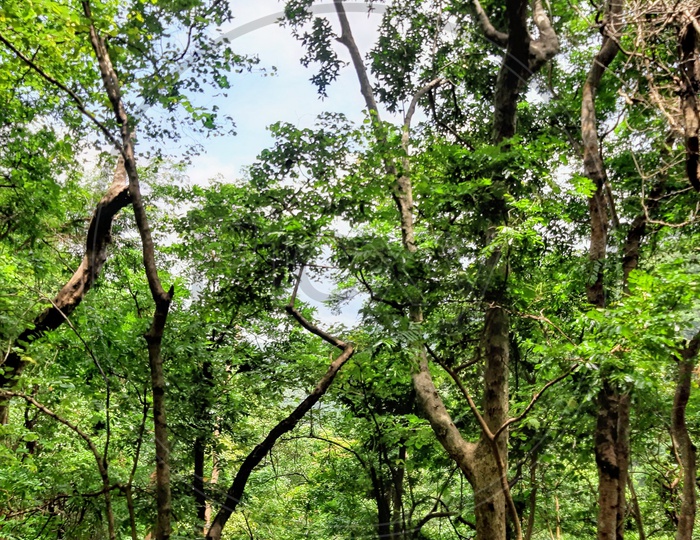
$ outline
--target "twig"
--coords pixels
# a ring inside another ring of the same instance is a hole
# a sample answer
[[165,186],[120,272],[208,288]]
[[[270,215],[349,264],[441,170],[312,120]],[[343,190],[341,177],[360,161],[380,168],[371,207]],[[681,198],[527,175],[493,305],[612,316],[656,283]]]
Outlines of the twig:
[[506,429],[511,425],[520,421],[527,415],[536,403],[542,396],[547,389],[563,380],[573,373],[581,365],[577,363],[566,372],[545,384],[541,390],[533,395],[530,402],[526,407],[521,414],[515,417],[508,419],[502,426],[498,428],[494,435],[495,439]]

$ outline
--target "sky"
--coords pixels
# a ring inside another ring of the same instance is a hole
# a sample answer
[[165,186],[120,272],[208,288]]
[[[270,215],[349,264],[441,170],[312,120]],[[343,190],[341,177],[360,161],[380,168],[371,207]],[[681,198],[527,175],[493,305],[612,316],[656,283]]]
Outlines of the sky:
[[[272,138],[266,127],[275,122],[288,122],[300,128],[313,126],[318,115],[323,112],[341,112],[353,121],[359,122],[363,120],[364,101],[359,90],[359,85],[347,51],[341,45],[337,49],[340,58],[349,64],[341,70],[338,78],[327,91],[329,97],[321,99],[309,79],[314,73],[314,66],[305,69],[299,61],[304,54],[303,46],[291,35],[290,29],[271,22],[282,15],[283,4],[275,0],[233,0],[230,5],[235,19],[221,30],[221,34],[228,37],[236,54],[258,55],[260,63],[253,72],[233,75],[230,79],[232,86],[225,99],[207,96],[203,104],[218,104],[221,114],[231,115],[236,124],[236,136],[213,137],[205,140],[192,140],[183,142],[198,142],[204,146],[204,152],[194,157],[187,172],[192,183],[205,184],[212,180],[229,181],[241,177],[243,168],[253,163],[259,152],[272,144]],[[320,318],[326,323],[354,326],[364,297],[360,295],[344,306],[341,313],[334,313],[322,303],[333,289],[333,281],[327,278],[311,280],[306,275],[300,287],[299,299],[316,306]],[[382,5],[378,5],[376,13],[368,14],[366,5],[361,2],[346,2],[346,9],[356,42],[363,54],[369,51],[375,41],[381,17]],[[319,10],[332,10],[332,1],[315,2],[315,8]],[[338,31],[337,15],[330,13],[325,15]],[[276,69],[274,75],[265,76],[260,67],[269,74],[273,65]],[[384,112],[384,119],[392,119]]]
[[[328,90],[328,98],[321,100],[309,80],[314,73],[314,67],[306,68],[299,63],[304,53],[303,47],[291,34],[290,30],[268,21],[276,14],[281,15],[283,4],[275,0],[259,0],[253,1],[233,0],[230,7],[236,18],[222,30],[222,35],[231,36],[232,49],[239,54],[257,55],[261,62],[253,72],[233,75],[230,79],[232,86],[226,99],[210,99],[220,107],[220,112],[231,116],[235,120],[237,137],[215,137],[202,142],[206,147],[205,152],[193,159],[189,172],[191,180],[201,183],[219,175],[226,179],[238,177],[243,167],[252,164],[259,152],[270,145],[272,140],[266,127],[279,121],[291,123],[300,128],[313,126],[316,118],[322,112],[342,112],[352,120],[362,121],[364,104],[355,73],[350,65],[343,68],[338,79]],[[378,25],[381,19],[381,14],[352,13],[350,4],[366,9],[362,2],[348,2],[348,16],[357,42],[363,53],[368,51],[375,39]],[[340,58],[349,62],[349,56],[343,46],[337,48]],[[269,74],[273,65],[277,73],[266,77],[258,68],[265,68]],[[332,8],[332,1],[316,2],[316,6]],[[328,13],[329,20],[337,27],[337,16]],[[240,30],[256,28],[241,36],[236,36]]]

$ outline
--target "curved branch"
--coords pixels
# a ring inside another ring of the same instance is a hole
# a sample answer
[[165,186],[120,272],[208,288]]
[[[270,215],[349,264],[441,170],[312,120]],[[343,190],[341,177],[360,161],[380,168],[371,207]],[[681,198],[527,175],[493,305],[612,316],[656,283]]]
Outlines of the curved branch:
[[508,34],[499,31],[493,26],[483,8],[478,0],[473,0],[472,6],[473,6],[478,22],[486,38],[501,47],[506,47],[508,44]]
[[121,146],[116,138],[102,122],[96,118],[94,114],[87,109],[84,103],[76,93],[53,77],[48,74],[33,61],[16,48],[16,47],[0,33],[0,41],[16,55],[21,60],[26,64],[40,76],[52,85],[58,88],[67,94],[74,102],[81,113],[95,124],[102,132],[111,144],[121,150]]
[[329,334],[323,330],[309,322],[294,306],[289,305],[284,309],[308,331],[319,337],[328,343],[344,351],[349,348],[348,344]]
[[543,65],[558,53],[559,49],[559,40],[543,7],[541,0],[534,0],[532,6],[532,14],[533,20],[539,32],[539,37],[530,43],[530,50],[531,54],[530,65],[530,70],[534,72],[538,71]]
[[[116,214],[130,203],[130,197],[127,186],[123,160],[119,159],[112,184],[98,204],[93,214],[86,237],[85,254],[79,267],[51,302],[51,307],[47,308],[35,318],[31,326],[24,330],[15,340],[2,365],[3,371],[0,375],[0,388],[8,388],[14,385],[28,363],[23,358],[23,354],[29,344],[49,332],[58,328],[78,306],[96,281],[107,258],[107,248],[111,241],[111,228]],[[0,423],[6,423],[8,411],[6,406],[0,402]]]
[[103,492],[105,497],[105,501],[109,533],[110,540],[116,539],[114,515],[112,510],[110,493],[114,486],[110,486],[106,457],[101,456],[99,451],[90,437],[76,425],[65,419],[32,397],[19,392],[4,390],[0,390],[0,396],[7,398],[20,398],[32,405],[44,414],[64,425],[77,434],[87,445],[94,457],[103,485]]
[[536,403],[542,396],[547,389],[568,377],[570,375],[579,367],[579,364],[575,364],[569,371],[546,383],[540,391],[534,394],[529,403],[520,415],[509,419],[505,423],[500,426],[494,434],[494,438],[498,438],[499,435],[512,424],[519,422],[530,412]]

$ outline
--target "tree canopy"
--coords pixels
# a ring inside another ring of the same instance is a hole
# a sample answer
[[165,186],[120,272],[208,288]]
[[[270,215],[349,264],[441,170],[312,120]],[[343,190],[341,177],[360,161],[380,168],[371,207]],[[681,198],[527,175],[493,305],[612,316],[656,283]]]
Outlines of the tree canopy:
[[[215,104],[262,60],[239,52],[223,30],[236,24],[239,7],[222,0],[7,0],[0,7],[0,516],[0,538],[15,539],[360,539],[421,540],[693,539],[698,535],[696,445],[700,432],[697,355],[700,349],[700,6],[692,0],[525,1],[459,0],[351,3],[286,0],[277,28],[300,42],[310,81],[305,91],[322,99],[350,83],[365,104],[362,118],[345,111],[326,111],[307,127],[280,121],[268,127],[272,141],[239,176],[193,183],[186,163],[216,135],[233,135],[237,115],[260,105],[238,102],[230,119]],[[367,47],[349,11],[380,11],[374,43]],[[301,293],[314,281],[333,291],[322,303]]]

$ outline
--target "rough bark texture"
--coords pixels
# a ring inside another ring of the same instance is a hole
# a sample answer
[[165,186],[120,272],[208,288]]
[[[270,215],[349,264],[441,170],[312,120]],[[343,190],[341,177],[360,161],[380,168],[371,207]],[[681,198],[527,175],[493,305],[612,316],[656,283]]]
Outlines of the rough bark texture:
[[697,458],[696,447],[691,440],[687,426],[685,413],[691,390],[691,384],[696,357],[700,346],[700,334],[696,336],[682,352],[679,359],[678,376],[674,398],[671,422],[671,432],[678,446],[683,472],[682,500],[676,535],[676,540],[692,540],[697,506],[696,482],[697,470]]
[[474,463],[476,444],[465,441],[458,430],[438,393],[429,371],[427,358],[423,356],[418,372],[413,375],[413,384],[416,391],[418,403],[421,409],[425,414],[438,440],[448,454],[458,466],[473,487],[475,483]]
[[618,426],[618,397],[611,385],[605,382],[598,395],[598,407],[595,437],[595,454],[599,480],[598,491],[598,502],[599,510],[598,515],[597,536],[598,540],[615,540],[617,532],[617,521],[619,498],[618,483],[620,475],[616,449]]
[[147,343],[152,386],[156,466],[156,490],[157,516],[155,530],[155,540],[169,540],[171,533],[171,519],[172,505],[170,483],[170,447],[167,429],[165,401],[165,392],[166,384],[161,353],[162,339],[174,290],[172,286],[166,293],[160,281],[155,260],[155,249],[141,194],[139,177],[136,164],[133,135],[130,125],[130,121],[123,104],[119,78],[114,68],[104,39],[98,32],[92,18],[91,6],[89,0],[83,0],[82,4],[85,17],[89,22],[89,35],[91,44],[97,60],[105,91],[121,130],[121,144],[120,149],[129,183],[129,192],[136,222],[142,245],[142,258],[145,272],[155,306],[155,310],[150,328],[144,337]]
[[694,13],[686,12],[685,16],[686,20],[679,31],[680,65],[681,78],[679,91],[684,122],[686,157],[686,168],[689,181],[695,190],[700,191],[700,103],[697,98],[700,91],[700,36],[696,28],[697,22],[700,18],[700,6]]
[[[97,205],[88,229],[85,247],[85,254],[80,265],[73,275],[52,301],[52,306],[46,309],[34,319],[32,326],[24,330],[18,337],[2,365],[4,371],[0,375],[0,389],[6,389],[15,385],[26,365],[22,353],[28,344],[60,326],[78,306],[96,281],[107,258],[107,248],[111,241],[111,230],[114,217],[119,211],[130,203],[130,199],[123,160],[119,159],[113,181],[107,192]],[[0,421],[4,424],[8,419],[8,407],[6,402],[0,404]]]
[[324,375],[319,381],[314,389],[295,409],[290,415],[276,425],[269,433],[266,438],[249,453],[239,469],[231,486],[228,491],[223,505],[217,514],[206,536],[207,540],[220,540],[223,528],[240,501],[251,473],[273,447],[279,438],[293,429],[303,417],[319,400],[326,392],[340,369],[352,355],[354,351],[352,345],[345,345],[343,352],[333,361]]
[[604,36],[601,48],[594,59],[583,87],[582,96],[581,133],[583,145],[584,174],[594,183],[595,193],[589,199],[589,207],[591,234],[589,252],[591,267],[587,292],[589,303],[602,308],[605,304],[605,297],[603,280],[607,243],[608,215],[605,193],[606,173],[598,141],[595,99],[603,74],[619,52],[618,40],[620,32],[620,16],[624,0],[613,0],[608,2],[604,30]]
[[[595,191],[589,199],[590,227],[590,242],[589,251],[590,271],[586,290],[588,301],[597,308],[604,308],[606,303],[604,283],[604,272],[607,247],[608,213],[606,191],[607,177],[598,141],[595,98],[604,73],[619,51],[618,40],[620,35],[623,0],[611,0],[607,3],[603,32],[603,43],[590,68],[582,92],[581,131],[583,150],[584,171],[595,187]],[[622,539],[624,519],[618,522],[624,512],[624,491],[626,486],[622,477],[626,477],[629,447],[628,437],[629,409],[628,398],[622,397],[622,411],[620,410],[621,400],[616,387],[604,379],[598,398],[598,407],[595,437],[595,451],[599,482],[597,536],[598,540]],[[636,265],[639,243],[644,230],[640,224],[636,224],[635,235],[630,239],[628,259],[624,264],[630,269]]]
[[616,540],[623,540],[626,514],[626,504],[625,493],[629,471],[630,441],[630,414],[631,398],[629,393],[619,395],[618,406],[617,431],[616,448],[615,448],[619,473],[617,484],[617,495]]

